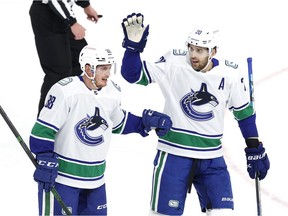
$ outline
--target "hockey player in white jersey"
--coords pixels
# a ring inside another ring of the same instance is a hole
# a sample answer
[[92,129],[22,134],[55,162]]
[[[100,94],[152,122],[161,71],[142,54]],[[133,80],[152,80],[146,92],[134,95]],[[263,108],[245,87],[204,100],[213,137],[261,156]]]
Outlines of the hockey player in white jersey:
[[165,98],[164,113],[170,116],[173,122],[173,126],[167,134],[158,138],[158,150],[154,162],[154,166],[150,215],[183,215],[187,191],[189,194],[193,183],[198,195],[202,212],[212,216],[232,216],[234,207],[233,197],[229,173],[223,157],[221,140],[223,133],[224,116],[226,108],[232,111],[247,145],[245,149],[247,162],[247,171],[252,179],[258,171],[260,180],[264,179],[270,166],[269,160],[262,143],[258,138],[254,109],[250,102],[249,93],[245,86],[245,82],[237,64],[227,60],[216,59],[217,47],[215,40],[216,31],[207,30],[203,28],[196,28],[192,31],[187,40],[187,50],[174,49],[164,55],[156,62],[142,61],[140,54],[144,50],[149,32],[149,26],[143,26],[143,15],[134,13],[124,18],[122,24],[124,35],[123,47],[126,48],[122,61],[121,74],[128,82],[147,86],[152,83],[158,84]]
[[30,149],[36,156],[38,165],[34,173],[34,179],[38,182],[39,196],[39,215],[62,215],[63,211],[51,192],[53,185],[73,215],[107,215],[106,193],[104,176],[105,170],[105,161],[112,133],[121,134],[138,133],[145,137],[151,129],[155,129],[158,136],[163,136],[168,132],[172,124],[169,116],[155,111],[145,109],[141,117],[135,115],[122,109],[120,105],[120,87],[109,78],[111,69],[115,64],[113,55],[109,49],[99,49],[87,44],[81,51],[79,59],[83,72],[82,76],[67,77],[54,84],[47,95],[45,104],[32,130],[30,138]]

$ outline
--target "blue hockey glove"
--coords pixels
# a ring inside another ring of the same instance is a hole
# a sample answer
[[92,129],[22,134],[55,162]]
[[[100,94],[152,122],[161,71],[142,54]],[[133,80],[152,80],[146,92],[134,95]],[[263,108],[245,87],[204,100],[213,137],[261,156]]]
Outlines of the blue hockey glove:
[[146,45],[148,34],[149,36],[149,25],[145,27],[143,24],[144,16],[140,13],[137,14],[133,13],[132,14],[127,16],[127,18],[124,18],[122,23],[121,24],[123,29],[124,35],[124,39],[122,45],[125,48],[133,52],[143,52],[144,49]]
[[152,129],[155,129],[157,135],[159,136],[163,136],[169,131],[172,126],[172,122],[169,116],[165,114],[154,111],[149,109],[150,110],[145,109],[142,114],[142,120],[145,127],[145,132],[149,133],[148,132]]
[[270,164],[268,156],[266,153],[262,143],[260,142],[258,147],[256,148],[251,148],[247,147],[245,148],[247,164],[247,170],[249,174],[250,178],[255,179],[256,173],[258,173],[259,179],[260,180],[261,180],[265,178],[270,167]]
[[57,176],[58,166],[58,159],[57,154],[53,153],[41,153],[36,156],[36,159],[38,164],[35,171],[33,176],[35,181],[37,181],[40,187],[46,191],[44,192],[49,192],[55,184],[55,180]]

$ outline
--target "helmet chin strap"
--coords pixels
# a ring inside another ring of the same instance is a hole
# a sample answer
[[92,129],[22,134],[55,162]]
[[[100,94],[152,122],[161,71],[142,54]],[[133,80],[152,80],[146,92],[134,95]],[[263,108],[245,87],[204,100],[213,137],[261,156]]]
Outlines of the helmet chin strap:
[[96,84],[96,81],[94,79],[90,81],[92,82],[92,83],[96,89],[99,89]]
[[96,74],[94,71],[93,74],[94,76],[93,77],[89,76],[88,75],[85,71],[84,73],[85,75],[90,81],[91,79],[91,82],[97,90],[98,89],[100,88],[98,87],[97,87],[95,79]]
[[201,70],[199,71],[204,73],[208,71],[205,71],[209,65],[212,59],[212,49],[209,48],[209,52],[210,50],[207,63],[205,67]]

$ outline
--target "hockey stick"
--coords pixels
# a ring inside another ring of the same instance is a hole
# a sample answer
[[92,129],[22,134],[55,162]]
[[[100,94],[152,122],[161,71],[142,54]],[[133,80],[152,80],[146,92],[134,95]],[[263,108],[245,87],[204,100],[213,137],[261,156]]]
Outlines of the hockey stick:
[[[28,156],[35,167],[38,165],[36,160],[28,147],[22,138],[13,124],[5,112],[1,105],[0,106],[0,113],[7,124],[11,130],[22,147]],[[58,193],[54,186],[53,186],[51,190],[51,191],[56,199],[63,209],[65,211],[66,215],[72,215],[70,211],[65,204]]]
[[[252,104],[255,110],[255,106],[254,89],[253,75],[252,64],[252,58],[250,57],[247,58],[248,70],[249,87],[250,93],[250,101]],[[262,216],[262,211],[261,198],[260,185],[259,174],[257,171],[255,178],[256,195],[257,207],[257,216]]]

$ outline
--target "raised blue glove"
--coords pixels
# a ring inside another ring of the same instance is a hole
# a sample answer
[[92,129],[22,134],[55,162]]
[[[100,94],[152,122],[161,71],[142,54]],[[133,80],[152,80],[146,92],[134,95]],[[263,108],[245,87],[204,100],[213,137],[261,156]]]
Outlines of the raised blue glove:
[[247,166],[247,170],[249,174],[250,178],[255,179],[256,173],[258,173],[259,180],[261,180],[265,178],[270,167],[270,164],[269,159],[266,153],[262,143],[260,142],[258,147],[256,148],[250,148],[246,147],[245,150],[246,154]]
[[159,136],[163,136],[170,130],[172,126],[172,122],[169,116],[165,114],[154,111],[149,109],[145,109],[142,114],[142,120],[145,127],[145,132],[148,133],[151,129],[155,129],[157,135]]
[[144,49],[146,45],[148,34],[149,36],[149,25],[145,27],[143,24],[144,17],[141,13],[135,14],[137,13],[131,13],[133,14],[127,16],[127,18],[124,18],[122,23],[121,24],[123,29],[124,35],[124,39],[122,45],[125,48],[133,52],[143,52]]
[[53,153],[41,153],[36,156],[36,159],[38,164],[35,171],[33,176],[35,181],[37,181],[40,187],[46,191],[44,192],[49,192],[55,184],[55,180],[57,176],[58,168],[58,159],[57,154]]

